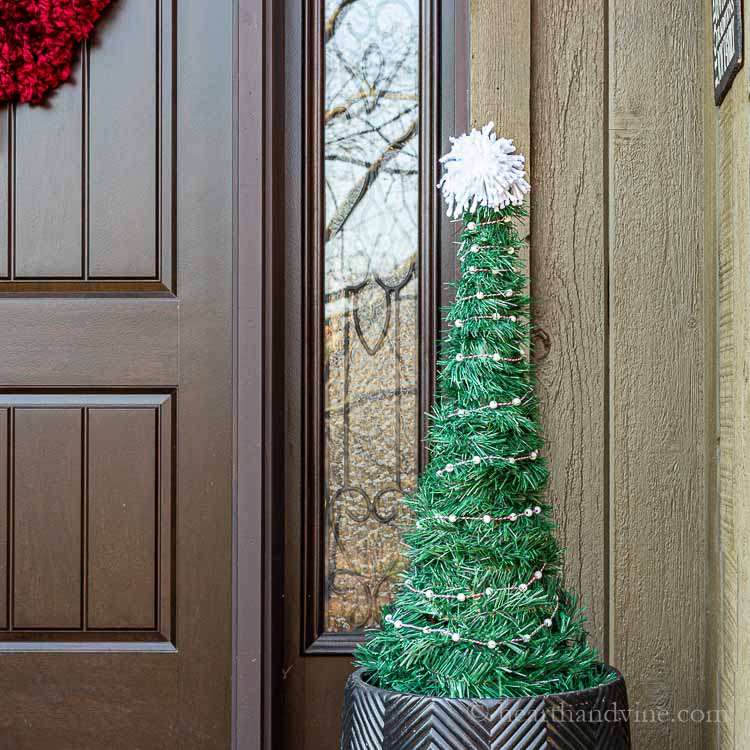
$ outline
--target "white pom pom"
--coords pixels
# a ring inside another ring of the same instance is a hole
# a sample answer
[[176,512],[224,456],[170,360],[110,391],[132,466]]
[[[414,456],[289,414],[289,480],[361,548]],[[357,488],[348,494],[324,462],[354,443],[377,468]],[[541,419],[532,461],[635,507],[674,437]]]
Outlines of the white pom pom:
[[512,404],[517,406],[521,404],[521,399],[517,397],[512,399]]
[[484,515],[482,519],[485,524],[488,524],[492,521],[491,516],[486,514],[487,515]]
[[487,587],[484,592],[486,596],[491,596],[494,592],[494,591],[491,587]]
[[494,650],[496,648],[497,644],[494,640],[491,640],[487,642],[487,646],[490,650]]
[[399,620],[397,620],[396,622],[395,620],[394,626],[396,629],[400,629],[403,627],[403,623]]
[[482,459],[481,458],[480,456],[474,456],[472,459],[472,460],[474,464],[480,464]]
[[495,400],[491,400],[489,404],[489,408],[493,410],[498,408],[498,404]]
[[553,623],[551,619],[547,618],[548,619],[545,619],[543,623],[545,627],[549,628],[553,626],[552,625]]
[[498,362],[501,360],[501,355],[498,353],[494,353],[492,357],[493,361]]
[[474,231],[476,228],[476,223],[472,221],[471,221],[467,223],[466,229],[470,231]]
[[516,153],[512,142],[493,133],[494,123],[490,122],[479,131],[475,129],[457,138],[451,138],[452,147],[450,152],[441,158],[445,171],[438,185],[448,206],[448,214],[458,219],[464,211],[475,212],[479,205],[500,210],[510,204],[522,204],[524,194],[529,192],[530,187],[525,178],[524,157]]
[[459,602],[464,602],[466,599],[466,595],[463,593],[459,593],[456,597]]
[[461,638],[459,633],[453,633],[451,636],[451,640],[455,642],[459,642]]
[[434,595],[433,591],[428,589],[424,593],[425,598],[429,600],[430,599],[432,599]]
[[457,517],[453,514],[449,515],[448,519],[450,523],[454,523],[457,521]]

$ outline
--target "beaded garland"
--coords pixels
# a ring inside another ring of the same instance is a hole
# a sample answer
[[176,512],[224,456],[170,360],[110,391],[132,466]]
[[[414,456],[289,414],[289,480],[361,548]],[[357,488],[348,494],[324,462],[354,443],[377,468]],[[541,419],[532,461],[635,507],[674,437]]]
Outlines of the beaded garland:
[[425,634],[435,633],[446,636],[456,643],[465,642],[484,647],[493,650],[503,644],[529,643],[535,635],[545,628],[551,628],[554,623],[554,619],[559,610],[559,602],[557,598],[555,607],[550,617],[545,618],[539,625],[530,632],[505,641],[498,641],[492,640],[484,641],[468,637],[445,628],[437,628],[430,626],[419,626],[408,623],[396,618],[390,614],[386,615],[385,622],[392,625],[395,629],[399,630],[403,628],[420,631]]

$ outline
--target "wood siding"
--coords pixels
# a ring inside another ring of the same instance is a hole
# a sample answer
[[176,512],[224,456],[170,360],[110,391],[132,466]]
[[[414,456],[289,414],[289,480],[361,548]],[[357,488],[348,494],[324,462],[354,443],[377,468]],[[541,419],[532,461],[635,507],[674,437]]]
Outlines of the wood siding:
[[677,720],[677,711],[707,708],[706,607],[711,451],[706,435],[712,412],[711,382],[710,283],[704,162],[705,60],[703,8],[686,0],[647,4],[627,0],[551,2],[472,0],[472,119],[475,125],[491,119],[528,154],[532,187],[530,231],[531,283],[535,306],[535,340],[546,436],[552,471],[550,496],[556,506],[562,539],[567,549],[567,580],[589,612],[590,632],[606,658],[626,674],[633,709],[669,712],[669,720],[634,722],[635,746],[662,750],[703,748],[711,729],[703,722]]
[[[718,253],[719,412],[720,444],[719,479],[719,501],[712,533],[714,554],[709,564],[713,581],[711,602],[713,646],[710,656],[711,687],[723,720],[714,728],[720,750],[740,750],[750,744],[750,715],[747,710],[750,685],[750,643],[744,623],[750,611],[750,512],[748,506],[750,487],[750,449],[748,372],[750,365],[750,188],[747,181],[750,170],[750,148],[747,61],[719,109],[712,107],[706,131],[712,140],[714,161],[711,188],[716,220],[716,242]],[[705,2],[706,25],[710,22],[711,3]],[[748,37],[748,21],[745,17],[745,41]]]

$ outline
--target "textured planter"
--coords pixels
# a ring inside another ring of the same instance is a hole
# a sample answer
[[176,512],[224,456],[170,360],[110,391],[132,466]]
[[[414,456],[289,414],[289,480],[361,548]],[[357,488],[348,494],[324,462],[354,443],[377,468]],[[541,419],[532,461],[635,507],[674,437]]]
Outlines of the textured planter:
[[614,682],[584,691],[520,698],[477,700],[452,699],[399,693],[373,687],[364,682],[362,670],[355,672],[346,685],[341,750],[631,750],[626,687],[622,676],[613,669],[617,676]]

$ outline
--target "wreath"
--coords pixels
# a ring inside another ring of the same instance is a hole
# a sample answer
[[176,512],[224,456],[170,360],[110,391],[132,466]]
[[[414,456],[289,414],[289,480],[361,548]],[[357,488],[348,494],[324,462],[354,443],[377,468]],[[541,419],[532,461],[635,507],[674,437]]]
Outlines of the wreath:
[[47,92],[70,78],[72,61],[80,43],[89,36],[97,19],[111,0],[0,0],[0,101],[17,100],[23,102],[40,103]]

